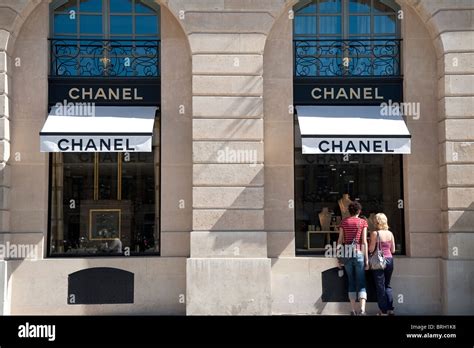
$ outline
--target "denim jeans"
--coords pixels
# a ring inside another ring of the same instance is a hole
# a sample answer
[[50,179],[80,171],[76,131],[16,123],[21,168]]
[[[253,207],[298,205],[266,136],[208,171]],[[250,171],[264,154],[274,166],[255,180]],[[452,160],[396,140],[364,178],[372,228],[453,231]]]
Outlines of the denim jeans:
[[360,252],[357,252],[357,256],[355,258],[351,258],[344,266],[348,277],[348,295],[350,300],[363,299],[367,299],[366,285],[365,278],[365,271],[364,254]]
[[393,271],[393,258],[387,258],[387,264],[385,269],[381,270],[373,270],[373,272],[376,288],[378,305],[381,312],[385,314],[389,310],[393,310],[393,300],[392,289],[390,283]]

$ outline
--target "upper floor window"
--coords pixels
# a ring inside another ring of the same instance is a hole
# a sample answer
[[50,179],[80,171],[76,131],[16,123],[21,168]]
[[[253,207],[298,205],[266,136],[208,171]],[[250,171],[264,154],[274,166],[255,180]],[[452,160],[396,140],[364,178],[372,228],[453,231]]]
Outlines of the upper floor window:
[[295,9],[294,28],[295,54],[295,77],[342,76],[400,76],[400,25],[397,17],[398,5],[392,0],[314,0],[300,2]]
[[51,24],[52,31],[51,48],[51,76],[117,76],[122,77],[135,76],[142,77],[146,76],[153,77],[159,76],[159,6],[152,1],[142,0],[65,0],[53,2]]

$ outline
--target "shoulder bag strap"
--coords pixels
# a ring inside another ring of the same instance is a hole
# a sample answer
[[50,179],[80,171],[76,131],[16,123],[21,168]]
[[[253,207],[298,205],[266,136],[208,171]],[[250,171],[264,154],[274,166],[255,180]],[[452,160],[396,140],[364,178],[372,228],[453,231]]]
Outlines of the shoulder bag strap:
[[361,219],[359,218],[357,230],[356,235],[353,240],[352,243],[353,244],[358,244],[357,241],[357,239],[359,239],[360,242],[360,239],[362,235],[362,234],[358,237],[360,238],[357,238],[357,234],[358,235],[360,231],[360,227]]

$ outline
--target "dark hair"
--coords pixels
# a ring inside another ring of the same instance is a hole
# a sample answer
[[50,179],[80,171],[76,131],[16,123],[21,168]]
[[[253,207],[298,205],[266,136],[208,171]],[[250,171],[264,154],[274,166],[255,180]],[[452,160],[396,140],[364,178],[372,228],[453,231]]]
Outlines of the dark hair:
[[361,212],[362,208],[361,204],[359,202],[355,201],[356,202],[351,203],[348,208],[350,215],[352,216],[356,215],[356,214]]

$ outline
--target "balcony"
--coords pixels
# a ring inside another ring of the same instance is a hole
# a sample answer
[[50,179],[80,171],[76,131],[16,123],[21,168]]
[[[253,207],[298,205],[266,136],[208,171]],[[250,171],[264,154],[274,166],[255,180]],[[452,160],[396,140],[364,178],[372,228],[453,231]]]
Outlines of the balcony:
[[324,78],[328,77],[335,78],[341,77],[348,78],[356,77],[359,78],[376,77],[380,78],[401,77],[401,70],[400,61],[401,53],[400,49],[401,45],[401,40],[397,39],[362,39],[360,40],[294,40],[294,74],[295,78]]
[[51,56],[50,77],[89,77],[112,78],[160,78],[160,40],[128,40],[88,39],[64,39],[54,38],[49,40]]

